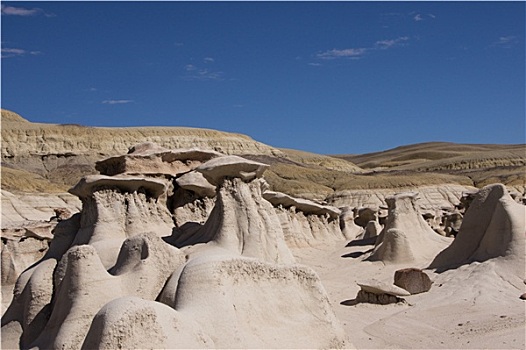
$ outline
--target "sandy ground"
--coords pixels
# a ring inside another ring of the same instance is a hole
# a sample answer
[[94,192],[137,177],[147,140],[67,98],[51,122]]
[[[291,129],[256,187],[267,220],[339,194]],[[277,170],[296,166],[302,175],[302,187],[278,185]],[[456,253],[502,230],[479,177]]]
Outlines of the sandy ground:
[[332,244],[293,249],[297,262],[310,266],[318,273],[327,291],[334,310],[341,322],[351,342],[359,349],[383,349],[387,348],[404,349],[525,349],[525,302],[519,298],[525,288],[524,284],[517,286],[507,282],[499,275],[493,262],[475,263],[439,274],[425,270],[434,282],[430,292],[405,297],[407,303],[386,305],[356,304],[354,300],[359,289],[356,282],[374,278],[383,281],[393,281],[394,271],[407,267],[426,267],[410,265],[385,265],[381,262],[362,261],[368,254],[361,254],[372,249],[374,245],[347,246],[347,242],[336,242]]

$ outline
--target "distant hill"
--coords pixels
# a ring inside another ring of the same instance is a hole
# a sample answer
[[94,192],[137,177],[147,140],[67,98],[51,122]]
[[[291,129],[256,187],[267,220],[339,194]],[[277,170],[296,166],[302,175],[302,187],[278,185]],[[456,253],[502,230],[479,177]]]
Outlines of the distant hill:
[[490,183],[499,182],[515,187],[523,192],[526,185],[526,144],[510,145],[488,144],[461,144],[442,142],[430,142],[398,147],[386,151],[357,155],[335,155],[335,157],[353,162],[368,172],[383,173],[419,173],[428,172],[444,174],[453,174],[469,177],[475,187],[482,187]]
[[382,152],[359,155],[341,155],[327,156],[296,150],[276,148],[256,141],[245,135],[206,129],[169,127],[104,128],[40,123],[33,123],[13,112],[2,110],[2,188],[12,191],[65,191],[79,180],[83,175],[97,173],[94,166],[96,161],[112,156],[126,153],[129,147],[145,141],[155,142],[166,148],[188,148],[197,147],[214,150],[227,154],[234,154],[269,164],[265,177],[273,190],[300,197],[322,200],[339,191],[361,189],[409,188],[426,185],[455,184],[480,187],[493,182],[500,182],[514,187],[523,193],[526,187],[526,145],[470,145],[435,142],[404,146]]

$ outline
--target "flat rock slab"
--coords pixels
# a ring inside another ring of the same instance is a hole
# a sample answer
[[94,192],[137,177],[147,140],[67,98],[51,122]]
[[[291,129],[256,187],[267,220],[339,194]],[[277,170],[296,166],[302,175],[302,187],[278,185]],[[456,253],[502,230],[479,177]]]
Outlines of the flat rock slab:
[[326,206],[313,202],[309,200],[299,198],[295,198],[286,194],[278,192],[271,191],[267,191],[263,193],[263,198],[270,202],[273,206],[277,206],[281,205],[288,208],[294,206],[299,210],[307,214],[323,215],[327,214],[333,218],[338,218],[341,213],[341,210],[335,207],[330,206]]
[[368,281],[358,282],[357,283],[361,288],[361,289],[369,293],[376,294],[386,294],[394,296],[407,296],[412,295],[408,291],[404,289],[394,285],[376,280],[366,280]]
[[86,198],[92,195],[95,190],[102,188],[113,188],[128,192],[138,192],[143,191],[153,198],[157,198],[165,192],[166,186],[163,181],[151,178],[137,177],[113,177],[102,175],[88,175],[81,179],[74,187],[69,190],[70,193],[79,197],[80,198]]
[[109,158],[96,163],[96,168],[101,174],[111,176],[121,174],[160,174],[175,175],[190,171],[205,162],[213,158],[222,156],[221,153],[210,150],[203,150],[196,148],[168,150],[156,145],[142,144],[130,148],[131,153],[124,155]]
[[219,185],[226,178],[241,178],[243,181],[248,182],[261,177],[266,169],[269,168],[269,165],[253,161],[237,156],[226,156],[212,159],[197,167],[196,170],[202,173],[205,178],[213,185]]

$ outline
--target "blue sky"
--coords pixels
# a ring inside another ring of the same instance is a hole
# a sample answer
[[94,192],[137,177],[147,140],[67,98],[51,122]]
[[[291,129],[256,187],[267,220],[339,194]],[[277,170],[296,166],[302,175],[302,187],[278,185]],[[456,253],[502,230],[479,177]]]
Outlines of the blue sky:
[[327,154],[367,153],[419,142],[444,141],[463,143],[525,143],[525,2],[17,2],[2,2],[1,21],[2,58],[1,97],[2,108],[10,109],[35,122],[72,123],[95,126],[187,126],[243,133],[269,145]]

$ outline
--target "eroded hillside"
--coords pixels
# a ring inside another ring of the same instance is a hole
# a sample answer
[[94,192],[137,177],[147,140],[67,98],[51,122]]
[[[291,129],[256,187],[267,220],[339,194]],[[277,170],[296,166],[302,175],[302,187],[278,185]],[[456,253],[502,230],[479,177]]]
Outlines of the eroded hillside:
[[36,123],[32,123],[15,113],[2,109],[2,188],[11,191],[65,191],[77,182],[80,177],[87,174],[97,174],[94,165],[96,161],[118,154],[126,153],[131,146],[148,140],[170,149],[195,147],[214,150],[226,154],[234,154],[271,165],[265,176],[273,190],[304,198],[323,200],[347,190],[393,189],[446,184],[481,187],[494,182],[501,182],[524,194],[526,186],[526,145],[470,145],[434,142],[400,147],[382,152],[368,154],[327,156],[289,149],[278,149],[256,141],[247,136],[213,130],[173,127],[165,128],[145,127],[123,128],[104,128]]

